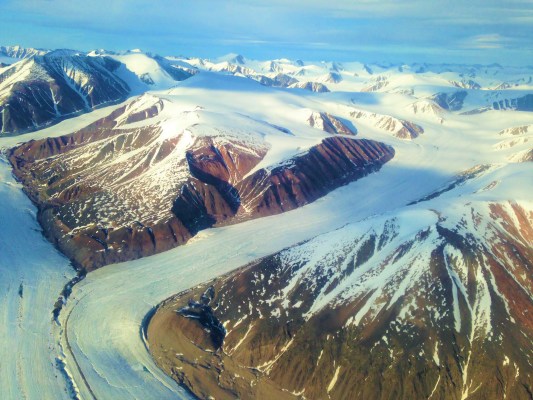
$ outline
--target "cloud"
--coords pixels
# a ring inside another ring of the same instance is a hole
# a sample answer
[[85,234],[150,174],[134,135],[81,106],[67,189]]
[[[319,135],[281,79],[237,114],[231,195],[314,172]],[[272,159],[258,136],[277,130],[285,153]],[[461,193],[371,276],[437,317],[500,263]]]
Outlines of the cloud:
[[499,50],[497,51],[507,50],[528,51],[531,53],[533,50],[533,45],[529,36],[523,37],[519,36],[513,37],[508,37],[495,33],[483,34],[469,37],[462,41],[459,46],[460,48],[482,50]]
[[503,47],[504,38],[498,34],[485,34],[483,35],[479,35],[471,37],[464,41],[462,47],[466,48],[475,49],[498,49]]
[[[420,59],[426,54],[438,54],[463,60],[476,54],[477,60],[500,61],[504,51],[516,51],[528,48],[533,24],[533,2],[528,0],[508,0],[504,2],[493,0],[449,0],[441,2],[422,0],[265,0],[90,0],[0,0],[0,37],[13,43],[52,48],[68,47],[86,50],[93,48],[106,48],[118,50],[136,47],[165,54],[186,54],[215,57],[226,52],[241,52],[248,56],[260,58],[281,57],[328,59],[336,58],[351,59],[373,57],[362,61],[398,59],[403,55]],[[517,59],[531,64],[532,53],[522,52]]]

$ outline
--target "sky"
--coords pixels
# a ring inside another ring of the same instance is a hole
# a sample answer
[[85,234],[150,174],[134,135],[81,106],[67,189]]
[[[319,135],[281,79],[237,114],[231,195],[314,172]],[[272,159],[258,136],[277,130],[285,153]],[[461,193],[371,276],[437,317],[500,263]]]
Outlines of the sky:
[[239,53],[249,58],[260,59],[284,58],[310,60],[380,62],[402,62],[499,63],[505,65],[533,65],[533,0],[259,0],[0,0],[0,44],[54,49],[69,48],[78,50],[105,49],[117,51],[137,48],[167,56],[178,55],[214,58],[230,53]]

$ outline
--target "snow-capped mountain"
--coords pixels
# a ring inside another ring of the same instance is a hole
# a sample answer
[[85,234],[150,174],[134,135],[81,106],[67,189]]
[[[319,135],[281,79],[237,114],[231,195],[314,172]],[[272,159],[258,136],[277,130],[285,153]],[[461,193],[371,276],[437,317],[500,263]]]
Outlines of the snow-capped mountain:
[[[530,399],[532,394],[533,314],[533,210],[531,192],[533,69],[490,65],[368,64],[277,59],[258,62],[234,53],[216,60],[160,56],[133,50],[123,52],[2,50],[10,62],[0,65],[0,101],[2,128],[0,169],[7,205],[0,214],[8,224],[0,236],[17,270],[3,265],[2,304],[8,323],[28,346],[20,356],[6,355],[0,376],[0,394],[12,398],[30,398],[42,388],[45,398],[189,398],[191,392],[201,398],[398,399]],[[37,242],[37,219],[46,237],[25,267],[26,242]],[[46,313],[51,322],[35,325],[30,311]],[[58,249],[78,268],[79,275],[64,273],[68,262]],[[44,369],[27,383],[34,364]],[[23,189],[36,207],[20,201]],[[32,275],[42,259],[44,273]],[[53,276],[55,263],[63,268]],[[191,390],[185,394],[176,382]]]
[[23,52],[9,53],[20,55],[21,60],[0,70],[0,134],[17,134],[38,129],[56,122],[91,110],[98,107],[126,99],[131,94],[141,93],[151,88],[167,88],[191,76],[191,72],[161,57],[152,57],[142,53],[109,56],[93,52],[88,55],[73,50],[58,50],[45,53],[25,49]]
[[350,116],[357,120],[361,120],[376,127],[392,133],[396,137],[402,139],[414,139],[424,132],[422,127],[414,123],[408,122],[410,121],[401,120],[391,116],[368,112],[362,110],[354,109],[350,112]]
[[22,59],[37,55],[42,55],[47,54],[48,50],[41,49],[27,48],[22,47],[17,45],[18,46],[0,46],[0,64],[4,64],[4,66],[9,65],[21,59]]
[[[533,247],[533,208],[526,188],[521,185],[529,174],[528,165],[512,163],[478,164],[458,174],[436,189],[396,210],[367,218],[266,257],[166,301],[160,307],[148,332],[155,357],[164,370],[199,396],[207,391],[215,396],[302,398],[398,398],[527,399],[531,388],[533,348],[533,327],[530,316],[533,311]],[[488,146],[485,158],[490,161],[498,157]],[[499,151],[510,152],[512,147],[493,146]],[[494,131],[491,135],[494,142],[503,133]],[[518,135],[527,135],[526,129],[520,127]],[[171,333],[161,326],[173,326]],[[528,147],[527,142],[520,142],[517,146]]]
[[[146,91],[168,88],[200,71],[226,73],[251,79],[267,86],[282,88],[301,89],[322,93],[329,92],[382,92],[412,95],[414,100],[433,100],[437,105],[446,110],[473,113],[483,112],[489,109],[529,111],[533,109],[531,98],[533,70],[529,68],[504,69],[498,65],[487,66],[439,65],[394,65],[386,66],[351,63],[302,62],[284,59],[265,61],[250,60],[240,55],[232,54],[213,61],[205,59],[180,57],[163,57],[140,51],[112,52],[97,50],[86,53],[74,51],[50,51],[13,47],[1,47],[2,57],[7,57],[0,67],[0,106],[2,110],[2,134],[30,131],[106,103],[123,99],[129,94],[139,94]],[[24,81],[34,81],[39,90],[35,96],[24,89]],[[109,82],[109,93],[101,93],[100,81]],[[60,59],[63,64],[63,73],[52,65]],[[23,87],[13,88],[14,80]],[[60,102],[63,97],[72,100]],[[104,67],[99,69],[95,62]],[[118,66],[111,61],[118,61]],[[65,93],[60,95],[58,89]]]
[[129,92],[129,88],[125,82],[116,76],[113,72],[119,67],[119,63],[109,58],[94,58],[68,51],[59,50],[42,55],[28,57],[3,70],[0,75],[0,101],[1,107],[0,116],[1,134],[17,133],[37,129],[65,117],[88,111],[97,106],[124,99]]
[[[220,396],[234,393],[239,397],[252,398],[274,387],[283,388],[280,398],[433,398],[527,398],[530,385],[533,335],[530,314],[533,310],[531,273],[533,256],[531,247],[533,214],[530,204],[477,202],[427,210],[418,209],[369,219],[358,224],[350,225],[264,259],[164,305],[162,310],[175,310],[162,317],[176,325],[181,338],[173,376],[199,395],[205,388],[216,387],[210,392]],[[194,353],[189,340],[209,352],[195,355],[197,364],[187,362]],[[225,375],[243,377],[232,381],[223,379]],[[165,358],[156,346],[155,356]]]
[[[152,90],[169,88],[176,85],[176,81],[182,81],[195,74],[197,70],[188,64],[178,61],[172,61],[164,57],[144,53],[139,50],[135,50],[122,53],[114,53],[107,55],[122,64],[120,70],[116,73],[131,86],[134,93],[141,93],[147,90]],[[99,56],[106,56],[106,53],[100,53]]]
[[[450,84],[451,71],[444,72],[447,84],[420,86],[411,75],[411,90],[396,90],[409,85],[392,87],[397,77],[382,78],[387,69],[373,68],[373,84],[388,82],[365,93],[326,97],[338,101],[334,112],[309,112],[308,125],[333,132],[331,118],[348,121],[356,127],[358,134],[377,135],[396,149],[396,157],[383,168],[396,168],[398,174],[379,187],[395,186],[399,180],[433,170],[436,174],[424,184],[427,190],[402,206],[385,213],[376,208],[363,219],[271,255],[163,302],[150,325],[148,337],[154,358],[167,373],[198,396],[254,398],[436,398],[447,399],[528,398],[531,389],[533,332],[528,316],[533,310],[532,264],[533,210],[523,184],[531,155],[529,124],[520,125],[514,118],[531,122],[531,115],[510,107],[505,110],[486,105],[500,96],[514,96],[515,91],[482,93],[482,89]],[[381,171],[366,178],[369,185],[380,180]],[[438,183],[445,170],[456,172]],[[401,158],[410,166],[393,165]]]
[[[377,170],[395,154],[392,148],[376,141],[342,137],[356,134],[347,125],[328,113],[314,112],[294,128],[289,128],[234,111],[220,111],[217,107],[186,101],[171,93],[165,95],[145,94],[85,128],[69,135],[30,142],[12,150],[10,159],[14,166],[16,176],[24,182],[28,194],[40,206],[39,219],[48,237],[80,267],[90,270],[109,263],[128,260],[164,251],[184,243],[199,231],[211,226],[232,223],[287,211],[311,202],[337,187]],[[183,96],[188,90],[183,84],[176,92]],[[232,78],[224,84],[241,83],[238,78]],[[245,87],[254,88],[257,83],[244,81]],[[189,83],[190,92],[195,90],[195,79]],[[280,112],[290,112],[291,106]]]
[[[492,98],[496,96],[506,96],[511,91],[531,91],[533,87],[533,71],[532,67],[512,68],[504,68],[497,64],[487,66],[479,65],[439,65],[423,64],[401,65],[370,65],[353,62],[340,63],[330,62],[311,62],[293,61],[285,59],[265,61],[250,60],[240,55],[231,54],[216,60],[193,58],[175,58],[194,66],[201,70],[224,72],[253,79],[269,86],[300,88],[316,91],[352,91],[400,93],[409,93],[420,98],[442,94],[441,107],[455,111],[460,110],[465,96],[469,93],[476,94],[475,103],[479,105],[479,97],[484,98],[487,106],[497,109]],[[480,94],[480,89],[487,92]],[[446,95],[451,97],[446,101]],[[284,77],[282,81],[279,77]]]
[[323,84],[318,82],[297,82],[287,86],[290,88],[294,88],[307,90],[320,93],[329,92],[329,90],[326,85]]

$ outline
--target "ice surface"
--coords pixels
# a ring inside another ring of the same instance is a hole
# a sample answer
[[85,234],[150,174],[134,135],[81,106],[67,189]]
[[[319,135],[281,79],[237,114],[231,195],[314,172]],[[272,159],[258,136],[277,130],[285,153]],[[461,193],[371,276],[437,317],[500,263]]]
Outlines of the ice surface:
[[35,218],[36,210],[11,175],[11,168],[4,156],[0,156],[0,334],[2,338],[0,369],[0,391],[2,399],[67,399],[71,397],[66,389],[68,385],[65,376],[58,367],[56,358],[62,356],[58,340],[60,328],[53,323],[52,309],[65,283],[75,275],[69,261],[55,250],[49,242],[42,236],[40,228]]
[[[335,93],[302,95],[297,91],[267,88],[244,78],[202,72],[169,91],[157,92],[153,95],[194,110],[197,105],[206,110],[204,116],[230,125],[232,116],[245,115],[255,127],[261,121],[289,129],[294,137],[263,124],[264,137],[273,150],[265,165],[272,164],[308,147],[328,134],[306,126],[297,110],[310,109],[328,112],[350,120],[349,111],[352,107],[408,120],[423,125],[425,133],[414,141],[402,141],[370,125],[359,131],[358,136],[380,140],[394,146],[396,157],[378,172],[339,189],[311,204],[291,212],[231,226],[204,231],[188,244],[158,255],[106,267],[92,273],[74,288],[72,295],[60,316],[61,328],[53,326],[51,311],[62,287],[74,274],[67,260],[42,238],[34,216],[35,209],[12,178],[5,160],[0,163],[1,228],[0,235],[0,309],[4,342],[1,352],[0,386],[3,398],[69,398],[68,382],[56,365],[55,357],[62,357],[82,398],[114,399],[185,398],[190,397],[155,365],[142,339],[141,326],[147,313],[167,297],[266,255],[326,232],[382,214],[400,217],[400,236],[437,217],[432,211],[422,211],[428,221],[411,218],[410,209],[446,208],[453,198],[475,196],[475,201],[530,200],[530,190],[522,183],[531,181],[531,165],[509,163],[508,157],[527,148],[528,142],[496,150],[493,146],[503,139],[497,133],[509,127],[533,124],[533,114],[510,111],[489,111],[482,114],[466,116],[450,113],[445,115],[445,123],[414,112],[408,107],[417,99],[411,95],[382,93]],[[9,147],[22,140],[59,135],[74,131],[109,113],[113,105],[22,137],[0,139],[0,146]],[[457,174],[479,164],[491,164],[497,167],[471,184],[457,187],[433,200],[405,209],[405,205],[426,196],[455,179]],[[342,89],[360,87],[370,74],[360,69],[352,81],[343,73]],[[444,78],[429,75],[427,85],[417,96],[424,96],[444,84]],[[487,329],[483,313],[487,305],[480,302],[478,328]],[[324,67],[306,65],[305,72],[324,75]],[[288,65],[280,59],[272,65],[260,64],[263,69]],[[402,75],[397,87],[412,84]],[[220,121],[225,112],[229,120]]]

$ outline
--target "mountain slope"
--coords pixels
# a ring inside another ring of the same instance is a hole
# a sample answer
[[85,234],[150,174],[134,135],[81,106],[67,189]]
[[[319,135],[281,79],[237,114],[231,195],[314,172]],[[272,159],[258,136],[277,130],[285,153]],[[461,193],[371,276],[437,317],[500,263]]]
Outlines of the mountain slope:
[[171,87],[178,81],[191,77],[191,72],[175,66],[169,61],[160,57],[153,58],[144,54],[136,53],[122,56],[114,55],[110,56],[93,54],[89,55],[69,50],[56,50],[42,55],[38,53],[28,53],[24,59],[0,71],[0,134],[17,134],[38,129],[63,119],[71,117],[103,105],[123,100],[131,93],[141,93],[150,89]]
[[31,48],[24,48],[20,46],[16,45],[17,46],[0,46],[0,55],[14,59],[22,59],[30,57],[36,55],[44,55],[49,52],[47,50]]
[[[533,211],[530,204],[507,202],[476,202],[429,210],[420,207],[394,215],[374,218],[338,230],[276,254],[164,303],[156,315],[149,336],[154,355],[164,370],[199,396],[206,387],[219,397],[253,398],[271,386],[284,390],[284,398],[370,398],[497,399],[501,398],[530,399],[532,388],[533,326],[529,316],[533,311],[532,261]],[[164,352],[169,345],[181,356],[171,357]],[[160,329],[163,325],[176,327],[171,331]],[[241,377],[230,381],[227,376]]]
[[17,133],[33,130],[65,117],[89,110],[100,105],[124,99],[129,92],[129,87],[113,73],[120,65],[108,57],[99,59],[65,51],[56,51],[40,56],[33,56],[25,59],[4,70],[0,75],[0,123],[2,134]]
[[[171,97],[144,96],[118,109],[108,116],[73,134],[56,138],[31,141],[12,150],[10,159],[27,192],[39,208],[39,219],[48,237],[80,267],[90,269],[114,262],[127,260],[160,252],[184,243],[199,231],[208,227],[284,212],[311,202],[337,187],[376,171],[395,154],[392,148],[376,141],[324,136],[322,140],[313,139],[306,150],[298,138],[293,139],[289,130],[238,114],[221,114],[195,106],[189,108],[173,101]],[[277,159],[265,158],[272,147],[264,137],[300,146],[294,155]]]

